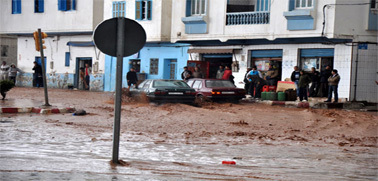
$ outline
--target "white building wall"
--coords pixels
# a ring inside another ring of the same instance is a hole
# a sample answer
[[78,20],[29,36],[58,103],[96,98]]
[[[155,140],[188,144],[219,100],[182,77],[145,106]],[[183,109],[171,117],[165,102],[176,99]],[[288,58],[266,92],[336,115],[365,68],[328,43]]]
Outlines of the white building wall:
[[0,33],[31,33],[39,28],[46,32],[75,32],[92,31],[95,25],[94,20],[99,21],[97,17],[93,16],[98,16],[102,17],[102,13],[97,14],[94,10],[102,9],[97,6],[94,9],[94,3],[98,4],[104,0],[98,0],[94,1],[90,0],[82,0],[76,1],[76,10],[70,11],[58,11],[58,1],[54,0],[44,1],[44,13],[34,13],[34,1],[30,0],[23,0],[21,4],[21,14],[12,14],[12,1],[1,1],[0,12]]
[[[161,41],[166,42],[170,40],[170,37],[167,35],[170,35],[171,25],[170,21],[171,13],[170,8],[172,3],[171,0],[153,0],[152,3],[152,20],[136,20],[145,29],[147,36],[147,42],[157,42]],[[126,18],[130,19],[135,20],[135,12],[136,5],[135,0],[126,0]],[[118,0],[104,0],[104,20],[112,18],[112,3]],[[162,8],[170,10],[168,11],[161,11],[164,9]]]
[[[92,63],[99,62],[99,71],[95,73],[104,73],[104,56],[101,52],[100,54],[98,49],[95,50],[94,47],[71,47],[67,46],[67,42],[72,41],[91,41],[92,36],[86,35],[80,36],[67,36],[53,37],[49,37],[45,39],[45,44],[48,49],[44,49],[44,55],[47,60],[46,69],[46,73],[64,73],[75,74],[76,58],[79,57],[92,57]],[[35,46],[34,39],[30,37],[18,37],[18,67],[26,72],[33,73],[32,67],[34,66],[33,63],[35,61],[35,57],[40,57],[40,52],[35,50]],[[65,52],[71,52],[70,66],[68,67],[65,66]],[[50,62],[54,62],[53,70],[50,67]],[[95,52],[97,52],[97,59]]]

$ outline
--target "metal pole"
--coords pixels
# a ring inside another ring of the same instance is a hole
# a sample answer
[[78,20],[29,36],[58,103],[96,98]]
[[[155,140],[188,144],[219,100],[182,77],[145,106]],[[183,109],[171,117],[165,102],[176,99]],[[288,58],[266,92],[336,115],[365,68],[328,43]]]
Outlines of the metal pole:
[[355,63],[356,61],[355,68],[355,76],[354,89],[354,93],[353,100],[351,101],[356,102],[357,90],[357,81],[358,65],[359,53],[359,49],[358,44],[360,43],[357,43],[357,50],[356,55],[356,59]]
[[119,17],[117,21],[117,52],[116,50],[117,56],[116,77],[116,87],[115,108],[114,126],[113,143],[113,151],[112,162],[115,163],[119,163],[118,154],[119,156],[119,147],[120,129],[121,107],[122,84],[123,63],[124,47],[124,18]]
[[38,32],[39,40],[38,40],[40,45],[41,61],[42,66],[43,82],[44,89],[45,101],[45,105],[43,106],[52,106],[49,103],[48,99],[48,95],[46,79],[45,61],[44,58],[43,48],[42,37],[41,30],[39,27]]

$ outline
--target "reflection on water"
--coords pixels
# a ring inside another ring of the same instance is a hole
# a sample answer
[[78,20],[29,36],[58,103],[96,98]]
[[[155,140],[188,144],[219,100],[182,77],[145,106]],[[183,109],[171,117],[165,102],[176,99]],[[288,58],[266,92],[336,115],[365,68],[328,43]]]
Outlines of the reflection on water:
[[[337,147],[316,147],[299,145],[281,146],[255,144],[251,145],[225,145],[221,144],[207,145],[171,144],[148,142],[121,142],[120,153],[120,158],[128,162],[130,166],[111,168],[109,163],[112,151],[112,140],[99,138],[93,142],[91,137],[78,130],[66,127],[56,126],[40,121],[24,120],[6,118],[0,118],[0,174],[0,180],[109,180],[202,180],[225,179],[248,180],[258,179],[267,180],[373,180],[377,178],[378,157],[376,148],[360,148],[365,151],[345,151]],[[237,165],[221,165],[222,160],[235,160]],[[111,137],[110,133],[103,134],[103,138]],[[121,141],[126,139],[124,134]]]

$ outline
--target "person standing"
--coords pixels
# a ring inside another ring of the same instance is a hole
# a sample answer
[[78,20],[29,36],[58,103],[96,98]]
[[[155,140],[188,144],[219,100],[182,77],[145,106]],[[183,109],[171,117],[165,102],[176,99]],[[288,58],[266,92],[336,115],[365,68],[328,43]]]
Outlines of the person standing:
[[315,67],[312,67],[311,70],[311,86],[309,91],[310,97],[316,97],[318,93],[320,81],[320,73],[317,71],[316,71]]
[[300,77],[298,81],[299,95],[300,101],[304,101],[302,100],[308,101],[307,91],[309,84],[311,81],[311,79],[309,75],[307,74],[302,70],[300,72]]
[[243,82],[245,83],[244,88],[247,94],[249,93],[250,84],[251,84],[248,77],[249,73],[252,69],[253,68],[248,67],[246,73],[245,73]]
[[36,87],[43,87],[43,81],[42,72],[42,68],[35,60],[34,62],[34,66],[32,70],[34,70],[33,78],[36,84]]
[[322,70],[320,74],[320,84],[318,93],[318,97],[327,97],[328,95],[329,86],[328,85],[328,78],[332,75],[331,72],[331,68],[330,66],[326,66],[325,70]]
[[16,84],[17,71],[18,72],[23,73],[23,71],[18,68],[13,64],[12,63],[9,70],[9,74],[8,75],[10,80],[13,81],[14,84]]
[[0,67],[1,71],[0,73],[1,75],[0,80],[8,80],[8,75],[10,67],[6,64],[6,61],[3,61]]
[[226,65],[222,78],[224,80],[228,80],[232,82],[234,85],[234,80],[233,80],[234,78],[232,74],[232,73],[231,69],[227,66]]
[[329,89],[328,92],[328,99],[324,102],[331,102],[332,98],[332,92],[334,92],[334,103],[337,103],[338,101],[338,86],[340,79],[340,77],[337,70],[335,69],[334,68],[331,72],[332,75],[328,78]]
[[89,90],[90,80],[90,76],[92,73],[92,68],[88,66],[90,65],[87,63],[85,65],[85,80],[87,84],[87,86],[86,90]]
[[137,73],[136,73],[134,68],[131,68],[129,72],[128,72],[126,77],[128,85],[128,89],[130,89],[131,85],[135,85],[135,88],[137,88],[137,83],[138,79],[137,77]]
[[270,64],[269,67],[269,69],[266,74],[265,79],[267,81],[268,85],[275,86],[277,85],[278,79],[279,74],[277,69],[274,68],[273,65]]
[[249,94],[253,97],[257,96],[256,95],[256,93],[255,89],[259,89],[256,87],[258,86],[257,82],[258,83],[262,77],[261,72],[257,70],[257,67],[255,66],[253,66],[251,71],[248,74],[250,83]]
[[188,76],[188,74],[192,75],[192,73],[189,69],[188,71],[188,67],[186,66],[185,65],[184,70],[181,75],[182,80],[185,80]]
[[79,89],[86,90],[87,90],[88,86],[87,82],[86,81],[85,75],[85,71],[84,67],[80,67],[80,72],[79,70],[80,74],[79,72],[80,76],[80,80],[81,80],[79,83]]
[[193,78],[204,78],[204,76],[202,72],[199,67],[195,67],[194,70],[193,74]]
[[224,70],[225,71],[223,66],[221,65],[220,65],[216,75],[216,79],[222,79],[224,74]]
[[299,92],[298,83],[300,76],[300,72],[298,66],[294,66],[294,70],[291,75],[291,81],[295,83],[296,90],[297,94],[297,96],[299,96]]

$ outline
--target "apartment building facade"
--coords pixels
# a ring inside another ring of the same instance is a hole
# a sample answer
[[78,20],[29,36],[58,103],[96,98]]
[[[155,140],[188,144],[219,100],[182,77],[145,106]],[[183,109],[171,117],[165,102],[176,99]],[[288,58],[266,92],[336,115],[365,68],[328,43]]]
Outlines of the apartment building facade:
[[0,22],[0,34],[10,35],[17,38],[17,67],[26,72],[17,77],[17,85],[31,87],[35,85],[33,82],[33,62],[35,61],[41,65],[41,53],[35,50],[35,43],[33,37],[33,32],[39,28],[49,36],[45,39],[46,50],[44,49],[45,64],[48,87],[59,88],[66,88],[71,84],[78,88],[82,88],[80,85],[79,68],[87,64],[92,68],[92,73],[90,76],[90,90],[97,91],[103,91],[104,60],[105,56],[95,47],[92,41],[92,33],[95,28],[103,19],[103,8],[104,4],[103,0],[90,1],[70,0],[29,0],[14,0],[10,1],[1,1]]
[[339,97],[355,100],[377,102],[377,86],[375,82],[378,78],[377,71],[377,5],[375,0],[368,0],[357,1],[349,0],[282,0],[278,1],[262,0],[184,0],[173,3],[172,12],[172,20],[171,43],[188,43],[192,45],[188,52],[190,66],[202,66],[208,77],[214,77],[215,72],[219,65],[227,65],[232,67],[237,87],[243,87],[243,79],[247,68],[256,65],[259,71],[266,72],[270,63],[280,71],[280,81],[290,78],[294,66],[298,65],[300,69],[308,71],[314,66],[320,72],[328,65],[338,70],[341,77],[339,88]]

